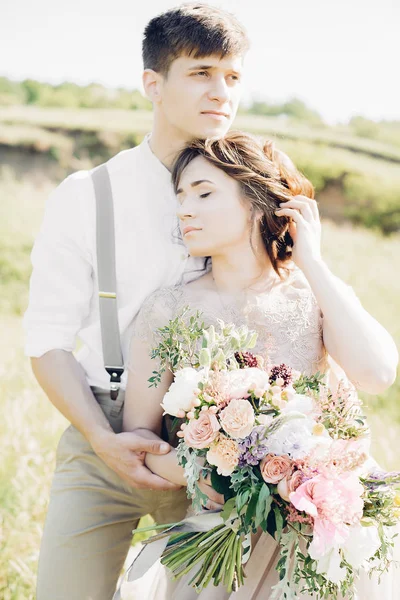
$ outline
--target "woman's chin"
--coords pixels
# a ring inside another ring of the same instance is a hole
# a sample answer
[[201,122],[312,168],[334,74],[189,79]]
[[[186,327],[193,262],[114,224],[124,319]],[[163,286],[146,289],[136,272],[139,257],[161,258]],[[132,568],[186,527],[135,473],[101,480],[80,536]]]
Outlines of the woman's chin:
[[197,247],[188,247],[187,245],[187,248],[188,252],[191,257],[201,257],[210,256],[210,250],[209,248]]

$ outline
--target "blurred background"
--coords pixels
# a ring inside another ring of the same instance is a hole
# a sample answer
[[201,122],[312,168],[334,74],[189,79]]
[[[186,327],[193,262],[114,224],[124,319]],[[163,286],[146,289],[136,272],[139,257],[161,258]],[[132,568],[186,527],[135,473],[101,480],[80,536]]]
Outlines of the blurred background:
[[[139,4],[125,0],[69,0],[68,4],[46,0],[2,0],[0,16],[0,338],[0,440],[3,458],[0,462],[0,597],[6,600],[33,600],[39,547],[58,440],[67,423],[46,398],[33,377],[28,360],[23,354],[22,314],[26,310],[32,245],[39,228],[48,193],[71,172],[100,164],[123,149],[135,146],[152,127],[151,105],[141,94],[141,37],[146,23],[155,15],[177,4],[163,0],[150,0]],[[333,272],[354,287],[365,308],[400,342],[400,112],[400,91],[397,73],[400,5],[394,0],[355,0],[330,3],[319,0],[233,1],[211,3],[234,12],[246,27],[253,46],[245,60],[244,97],[234,126],[274,139],[312,181],[316,189],[323,225],[323,255]],[[400,468],[397,445],[400,433],[400,379],[380,396],[362,394],[370,420],[375,457],[388,469]]]

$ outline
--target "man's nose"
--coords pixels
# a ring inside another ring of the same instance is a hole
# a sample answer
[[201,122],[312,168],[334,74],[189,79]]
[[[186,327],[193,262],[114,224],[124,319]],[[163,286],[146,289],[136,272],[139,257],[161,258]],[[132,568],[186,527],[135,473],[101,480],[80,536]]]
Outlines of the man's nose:
[[229,101],[230,97],[230,92],[229,87],[226,82],[225,78],[221,77],[222,78],[216,78],[213,80],[213,84],[210,89],[209,94],[210,99],[214,100],[218,100],[220,103]]

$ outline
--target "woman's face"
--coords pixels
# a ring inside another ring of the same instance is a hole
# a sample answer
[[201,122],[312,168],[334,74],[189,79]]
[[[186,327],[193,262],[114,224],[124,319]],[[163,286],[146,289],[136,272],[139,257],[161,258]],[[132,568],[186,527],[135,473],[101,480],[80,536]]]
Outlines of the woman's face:
[[224,254],[241,246],[249,246],[249,242],[251,226],[251,208],[250,203],[242,198],[240,186],[238,182],[204,158],[199,156],[192,161],[183,172],[178,186],[177,197],[180,204],[178,214],[182,236],[190,254],[194,256],[214,256]]

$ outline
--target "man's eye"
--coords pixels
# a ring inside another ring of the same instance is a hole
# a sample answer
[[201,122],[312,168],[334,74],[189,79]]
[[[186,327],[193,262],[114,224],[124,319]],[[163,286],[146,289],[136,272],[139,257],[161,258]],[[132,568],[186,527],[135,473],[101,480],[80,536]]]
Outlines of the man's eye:
[[211,192],[209,192],[207,193],[202,194],[201,193],[200,198],[205,198],[211,194]]
[[206,71],[199,71],[201,72],[196,72],[197,75],[204,75],[208,76],[209,73]]

